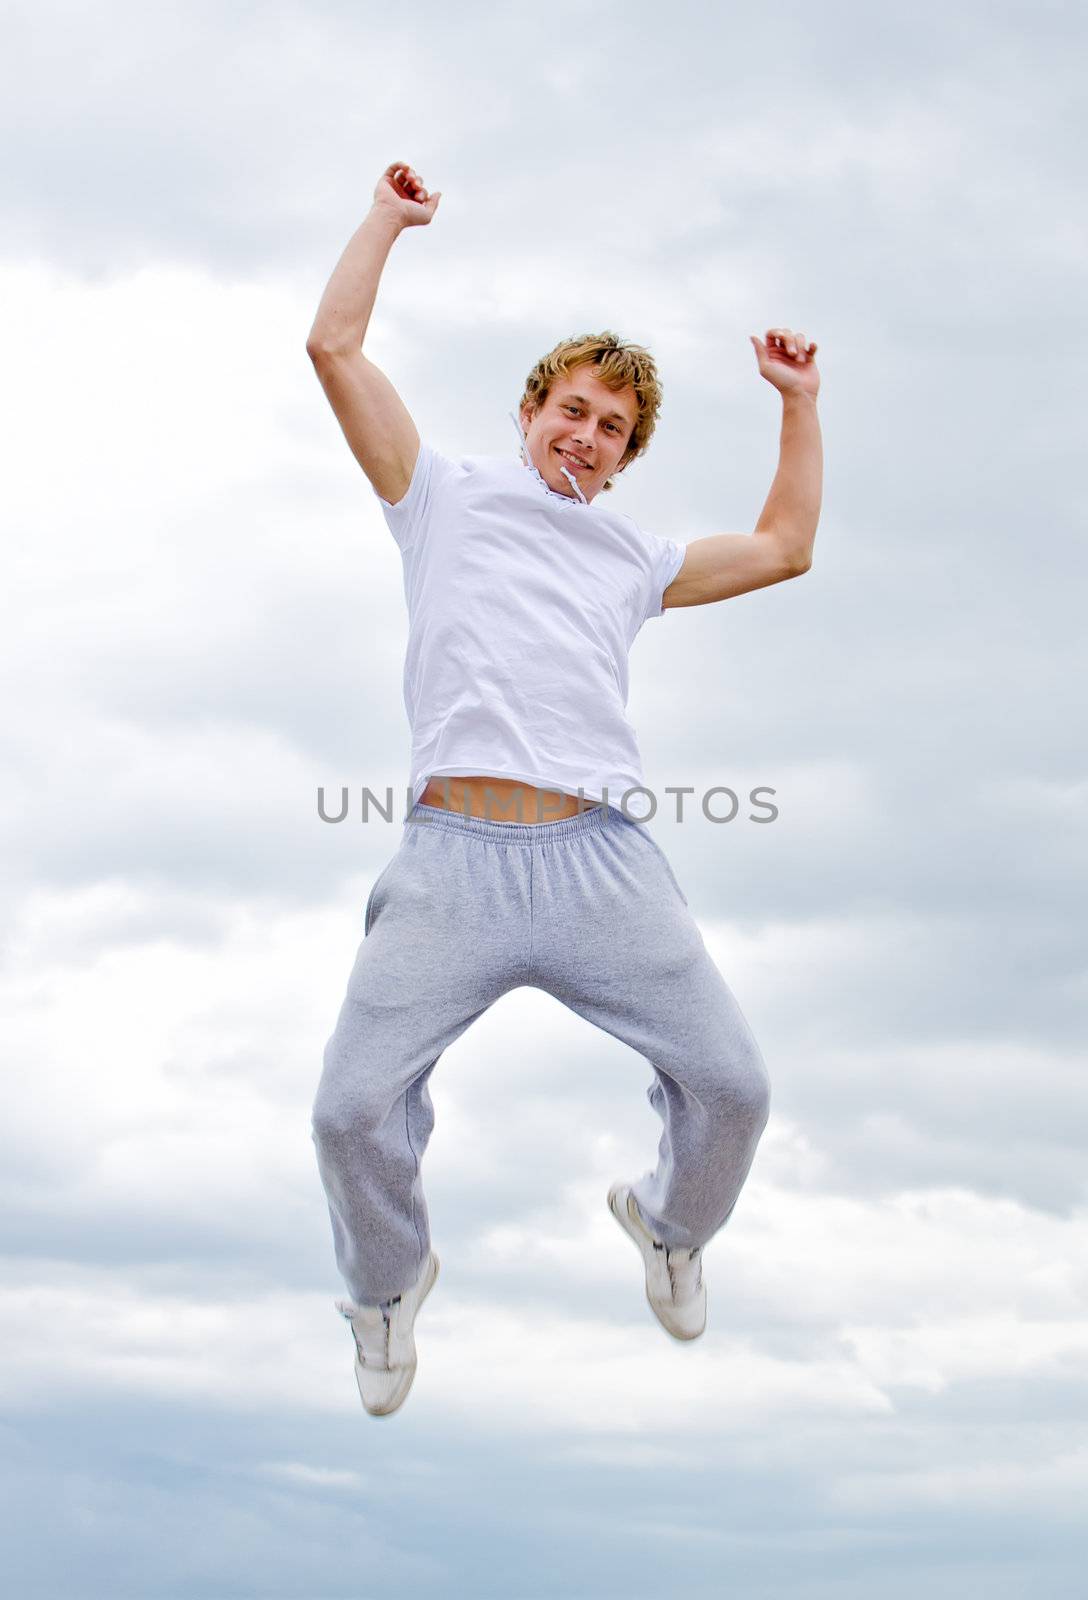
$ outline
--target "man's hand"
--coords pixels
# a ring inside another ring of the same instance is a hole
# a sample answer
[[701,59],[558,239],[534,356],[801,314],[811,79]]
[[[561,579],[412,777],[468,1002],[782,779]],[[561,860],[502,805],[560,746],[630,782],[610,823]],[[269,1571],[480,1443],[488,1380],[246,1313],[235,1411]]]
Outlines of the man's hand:
[[379,179],[374,192],[374,208],[393,214],[401,227],[430,224],[442,195],[439,190],[430,196],[415,171],[406,162],[394,162],[389,165]]
[[766,344],[756,336],[750,336],[757,356],[760,374],[785,395],[791,393],[806,394],[815,400],[819,390],[820,378],[814,363],[816,345],[807,341],[803,333],[784,328],[767,329]]

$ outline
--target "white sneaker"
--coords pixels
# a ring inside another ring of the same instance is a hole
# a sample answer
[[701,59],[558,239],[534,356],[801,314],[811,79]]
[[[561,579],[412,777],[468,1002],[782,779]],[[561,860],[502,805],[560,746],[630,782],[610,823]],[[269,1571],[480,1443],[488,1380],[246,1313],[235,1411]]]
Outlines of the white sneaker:
[[416,1283],[408,1290],[379,1306],[358,1306],[348,1299],[336,1300],[336,1309],[350,1322],[356,1346],[355,1373],[362,1403],[371,1415],[387,1415],[397,1410],[406,1398],[415,1375],[417,1359],[413,1328],[416,1313],[435,1282],[439,1268],[438,1256],[431,1251]]
[[681,1340],[691,1340],[703,1333],[706,1323],[706,1293],[701,1270],[701,1248],[667,1247],[647,1229],[627,1183],[614,1183],[608,1193],[609,1207],[619,1224],[638,1246],[645,1263],[647,1300],[656,1317],[672,1336]]

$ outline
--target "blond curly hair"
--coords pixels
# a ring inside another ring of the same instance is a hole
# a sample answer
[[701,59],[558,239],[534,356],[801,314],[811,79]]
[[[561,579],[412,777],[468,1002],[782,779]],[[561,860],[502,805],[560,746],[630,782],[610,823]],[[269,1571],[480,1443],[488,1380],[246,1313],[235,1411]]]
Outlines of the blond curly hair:
[[[606,330],[598,334],[589,334],[563,340],[537,362],[526,379],[518,413],[527,406],[534,415],[544,403],[555,380],[569,377],[576,366],[591,365],[597,378],[615,393],[633,385],[637,401],[637,420],[616,472],[622,472],[630,462],[645,453],[655,429],[661,405],[662,389],[653,357],[643,346],[622,340],[616,333]],[[610,477],[601,488],[606,491],[614,488],[614,479]]]

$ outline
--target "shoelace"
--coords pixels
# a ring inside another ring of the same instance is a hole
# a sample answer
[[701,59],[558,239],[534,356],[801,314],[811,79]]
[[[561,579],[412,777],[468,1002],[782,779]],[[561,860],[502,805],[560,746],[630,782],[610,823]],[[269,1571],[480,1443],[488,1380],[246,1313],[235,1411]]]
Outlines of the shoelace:
[[697,1294],[701,1285],[701,1247],[696,1247],[690,1250],[683,1248],[666,1249],[666,1263],[673,1294],[674,1303],[684,1301]]
[[389,1343],[392,1307],[397,1301],[391,1301],[376,1308],[381,1314],[380,1324],[369,1316],[353,1316],[344,1303],[338,1303],[338,1307],[349,1322],[363,1365],[371,1369],[389,1370]]

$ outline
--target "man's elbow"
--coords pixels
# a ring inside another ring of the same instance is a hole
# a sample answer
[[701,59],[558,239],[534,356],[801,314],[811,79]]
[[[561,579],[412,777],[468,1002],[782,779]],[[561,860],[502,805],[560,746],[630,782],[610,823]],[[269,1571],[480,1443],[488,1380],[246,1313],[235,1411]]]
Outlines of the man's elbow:
[[315,366],[322,362],[349,354],[353,347],[349,341],[339,340],[330,334],[324,334],[312,330],[306,341],[306,353]]
[[800,544],[791,541],[779,540],[776,555],[779,569],[782,579],[790,579],[801,575],[810,569],[812,562],[812,544]]
[[767,542],[765,547],[768,551],[773,550],[773,562],[776,575],[771,581],[780,581],[799,576],[808,571],[812,564],[813,538],[807,536],[800,530],[788,529],[768,530],[765,534],[758,528],[757,530]]
[[328,343],[311,335],[308,339],[306,345],[306,354],[315,365],[321,360],[327,358],[330,353],[330,348]]

